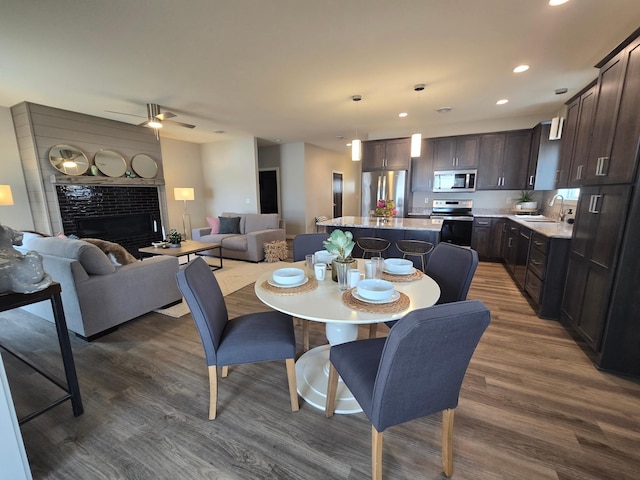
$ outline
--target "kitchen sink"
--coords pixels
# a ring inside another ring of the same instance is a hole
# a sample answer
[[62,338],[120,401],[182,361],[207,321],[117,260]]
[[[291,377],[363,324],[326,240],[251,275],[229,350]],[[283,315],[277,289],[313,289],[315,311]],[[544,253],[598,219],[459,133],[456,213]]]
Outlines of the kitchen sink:
[[547,223],[557,223],[557,221],[553,219],[544,217],[545,218],[523,218],[526,222],[530,222]]

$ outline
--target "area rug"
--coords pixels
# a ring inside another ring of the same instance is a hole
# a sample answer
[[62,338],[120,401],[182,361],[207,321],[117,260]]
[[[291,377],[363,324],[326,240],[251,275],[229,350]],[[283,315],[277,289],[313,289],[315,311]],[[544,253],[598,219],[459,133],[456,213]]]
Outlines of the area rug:
[[[259,276],[266,272],[270,272],[291,265],[286,262],[262,263],[254,263],[224,259],[223,262],[223,268],[213,272],[218,282],[224,296],[228,295],[256,281]],[[185,300],[180,303],[165,309],[158,309],[153,311],[172,317],[178,318],[190,312]],[[202,257],[209,263],[213,265],[217,265],[218,259],[209,259]]]

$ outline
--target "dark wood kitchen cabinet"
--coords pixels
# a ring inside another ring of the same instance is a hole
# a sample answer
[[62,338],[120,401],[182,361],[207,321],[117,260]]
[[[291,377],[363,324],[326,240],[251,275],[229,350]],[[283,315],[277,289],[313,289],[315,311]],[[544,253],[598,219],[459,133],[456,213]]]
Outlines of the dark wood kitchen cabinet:
[[477,251],[478,255],[481,260],[494,261],[502,260],[503,256],[503,247],[504,229],[506,220],[502,218],[475,217],[473,227],[471,243],[471,248]]
[[478,164],[480,137],[479,135],[465,135],[461,136],[435,138],[433,170],[448,170],[476,168]]
[[518,131],[500,132],[480,135],[480,148],[478,168],[478,176],[476,188],[480,190],[516,190],[525,188],[526,170],[529,162],[531,141],[531,130],[516,130]]
[[420,157],[414,158],[411,159],[411,191],[432,191],[434,178],[433,173],[433,165],[434,143],[434,139],[422,139],[421,152]]
[[586,169],[586,162],[588,158],[592,125],[596,96],[596,82],[594,81],[567,103],[567,111],[560,154],[560,160],[556,175],[554,188],[578,187],[582,184]]
[[513,275],[515,274],[517,249],[520,227],[515,221],[507,220],[504,231],[505,231],[503,241],[503,261],[506,269]]
[[617,184],[632,183],[634,176],[638,153],[638,139],[640,135],[640,63],[640,39],[636,38],[618,53],[597,65],[600,69],[597,85],[597,95],[593,120],[592,135],[586,169],[584,184]]
[[618,251],[624,230],[632,186],[590,186],[582,188],[577,208],[573,236],[570,249],[565,291],[562,303],[562,318],[571,324],[576,330],[597,353],[600,349],[600,343],[603,333]]
[[397,170],[409,170],[410,160],[410,138],[398,138],[400,139],[380,140],[367,141],[363,142],[362,163],[362,171]]

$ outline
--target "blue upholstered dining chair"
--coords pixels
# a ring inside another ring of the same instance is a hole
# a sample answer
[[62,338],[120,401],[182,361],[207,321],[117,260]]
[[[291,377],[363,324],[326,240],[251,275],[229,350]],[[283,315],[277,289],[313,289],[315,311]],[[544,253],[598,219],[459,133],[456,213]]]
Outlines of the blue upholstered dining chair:
[[271,311],[247,314],[229,320],[225,301],[217,281],[206,262],[200,256],[182,267],[176,275],[179,287],[188,305],[200,335],[204,349],[208,369],[210,392],[209,419],[215,419],[217,408],[217,366],[222,367],[222,377],[227,377],[229,365],[285,360],[292,411],[299,411],[295,371],[295,361],[296,345],[292,317],[277,311]]
[[490,322],[490,312],[479,300],[447,304],[416,310],[399,320],[386,337],[361,340],[332,346],[330,352],[330,367],[327,394],[326,414],[328,418],[334,414],[337,384],[339,375],[359,403],[372,425],[372,479],[377,480],[382,478],[382,449],[383,433],[386,428],[442,411],[442,463],[445,476],[451,476],[453,469],[453,422],[462,382],[471,358],[480,339]]
[[[471,249],[444,242],[440,242],[433,250],[426,267],[425,273],[435,281],[442,291],[436,305],[466,300],[470,285],[478,265],[478,256],[476,251]],[[376,334],[375,324],[371,325],[369,338],[373,338]],[[384,322],[391,329],[396,321]]]
[[[325,233],[311,233],[307,234],[299,234],[294,237],[293,242],[293,261],[301,261],[305,260],[306,255],[314,253],[317,251],[325,249],[323,242],[329,238],[329,234]],[[304,351],[309,351],[309,321],[304,319],[299,319],[301,322],[303,330],[303,347]]]

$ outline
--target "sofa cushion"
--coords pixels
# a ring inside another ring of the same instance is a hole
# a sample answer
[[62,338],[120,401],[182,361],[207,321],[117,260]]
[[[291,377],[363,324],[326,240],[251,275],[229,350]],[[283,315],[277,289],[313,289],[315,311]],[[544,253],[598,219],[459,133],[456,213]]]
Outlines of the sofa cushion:
[[37,252],[43,254],[78,260],[87,273],[91,275],[101,275],[113,273],[116,269],[114,265],[105,254],[99,248],[92,244],[81,240],[57,238],[58,237],[33,237],[23,242],[26,248]]
[[206,217],[206,219],[211,228],[211,230],[210,234],[218,234],[220,229],[220,222],[219,218],[215,217]]
[[219,217],[220,223],[220,228],[218,234],[240,234],[240,217]]
[[136,258],[132,255],[122,246],[116,243],[100,239],[90,238],[83,238],[83,240],[96,246],[107,255],[114,265],[119,266],[125,265],[136,262]]
[[278,214],[245,214],[245,229],[244,233],[252,232],[270,229],[277,229],[279,220],[278,218]]
[[248,245],[247,235],[236,235],[234,236],[227,237],[221,240],[221,246],[226,249],[242,251],[247,251]]

